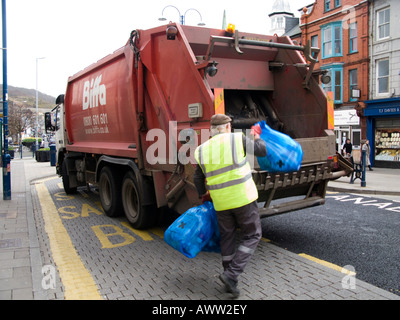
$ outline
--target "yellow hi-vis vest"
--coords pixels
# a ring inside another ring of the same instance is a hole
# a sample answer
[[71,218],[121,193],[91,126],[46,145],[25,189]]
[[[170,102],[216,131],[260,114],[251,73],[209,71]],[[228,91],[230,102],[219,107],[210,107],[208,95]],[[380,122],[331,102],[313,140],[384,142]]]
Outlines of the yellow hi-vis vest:
[[208,189],[216,211],[222,211],[241,207],[257,200],[258,194],[256,186],[252,178],[251,167],[246,158],[243,146],[243,133],[223,133],[215,136],[195,149],[195,158],[197,162],[201,167],[206,179]]

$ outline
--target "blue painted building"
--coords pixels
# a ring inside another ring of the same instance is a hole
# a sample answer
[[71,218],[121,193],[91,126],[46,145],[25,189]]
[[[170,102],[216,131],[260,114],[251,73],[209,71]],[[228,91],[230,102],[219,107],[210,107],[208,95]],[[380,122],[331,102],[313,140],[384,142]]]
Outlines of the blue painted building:
[[364,110],[364,115],[367,119],[367,138],[370,142],[371,150],[370,160],[372,165],[377,167],[394,168],[400,168],[400,98],[379,99],[365,101],[366,107]]

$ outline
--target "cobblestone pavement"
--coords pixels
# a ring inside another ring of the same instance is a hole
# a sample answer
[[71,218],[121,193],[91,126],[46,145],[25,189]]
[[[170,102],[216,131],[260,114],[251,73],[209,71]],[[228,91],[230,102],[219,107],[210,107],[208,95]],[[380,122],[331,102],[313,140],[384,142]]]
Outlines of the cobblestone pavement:
[[[37,163],[34,159],[12,160],[12,200],[0,200],[0,300],[41,299],[57,300],[66,299],[98,299],[179,300],[214,300],[227,301],[232,298],[225,292],[218,278],[221,269],[220,254],[201,252],[195,259],[188,259],[167,245],[162,239],[165,227],[158,227],[145,231],[133,230],[124,218],[110,218],[104,215],[99,204],[99,198],[95,190],[80,189],[78,195],[66,196],[60,184],[61,180],[54,175],[55,169],[47,163]],[[299,299],[338,300],[362,300],[366,299],[381,300],[399,300],[400,297],[364,282],[351,275],[345,274],[278,247],[263,238],[240,280],[241,300],[286,300]]]
[[[68,196],[62,191],[60,179],[49,179],[32,186],[34,198],[40,200],[37,190],[38,185],[44,184],[51,196],[59,217],[73,244],[73,248],[96,284],[99,296],[104,299],[144,299],[169,300],[173,299],[196,300],[210,299],[215,300],[223,300],[230,299],[230,294],[226,293],[218,279],[221,269],[220,254],[203,252],[193,259],[188,259],[167,245],[162,239],[165,228],[158,227],[145,231],[136,230],[131,228],[124,217],[118,218],[110,218],[104,215],[99,204],[99,198],[95,190],[81,189],[77,195]],[[351,276],[321,265],[278,247],[263,239],[240,280],[241,300],[318,299],[398,299],[398,297],[354,278],[355,288],[349,288]],[[40,240],[44,262],[57,268],[62,274],[60,263],[52,259],[52,248],[43,223],[43,212],[36,203],[34,212],[38,227],[42,236]],[[58,277],[56,281],[56,289],[48,289],[48,299],[65,299],[66,286],[63,280]],[[66,251],[65,255],[71,254]]]

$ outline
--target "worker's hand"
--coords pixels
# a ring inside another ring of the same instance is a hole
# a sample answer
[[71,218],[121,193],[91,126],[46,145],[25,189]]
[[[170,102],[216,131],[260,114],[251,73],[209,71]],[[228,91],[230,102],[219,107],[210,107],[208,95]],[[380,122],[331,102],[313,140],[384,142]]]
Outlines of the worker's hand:
[[259,124],[257,124],[251,127],[251,129],[250,134],[254,136],[255,139],[260,139],[261,132],[261,128]]
[[202,197],[202,203],[208,202],[206,201],[212,202],[212,201],[209,191],[207,191]]

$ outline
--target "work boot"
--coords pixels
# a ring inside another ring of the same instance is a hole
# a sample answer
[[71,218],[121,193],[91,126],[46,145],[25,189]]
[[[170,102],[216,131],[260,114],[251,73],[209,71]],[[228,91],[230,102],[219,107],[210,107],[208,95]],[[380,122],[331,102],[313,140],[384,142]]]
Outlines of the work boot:
[[238,288],[237,287],[237,281],[234,280],[228,277],[224,274],[222,273],[219,277],[221,281],[225,284],[225,288],[227,292],[232,293],[232,294],[234,298],[238,298],[240,294],[240,292]]

